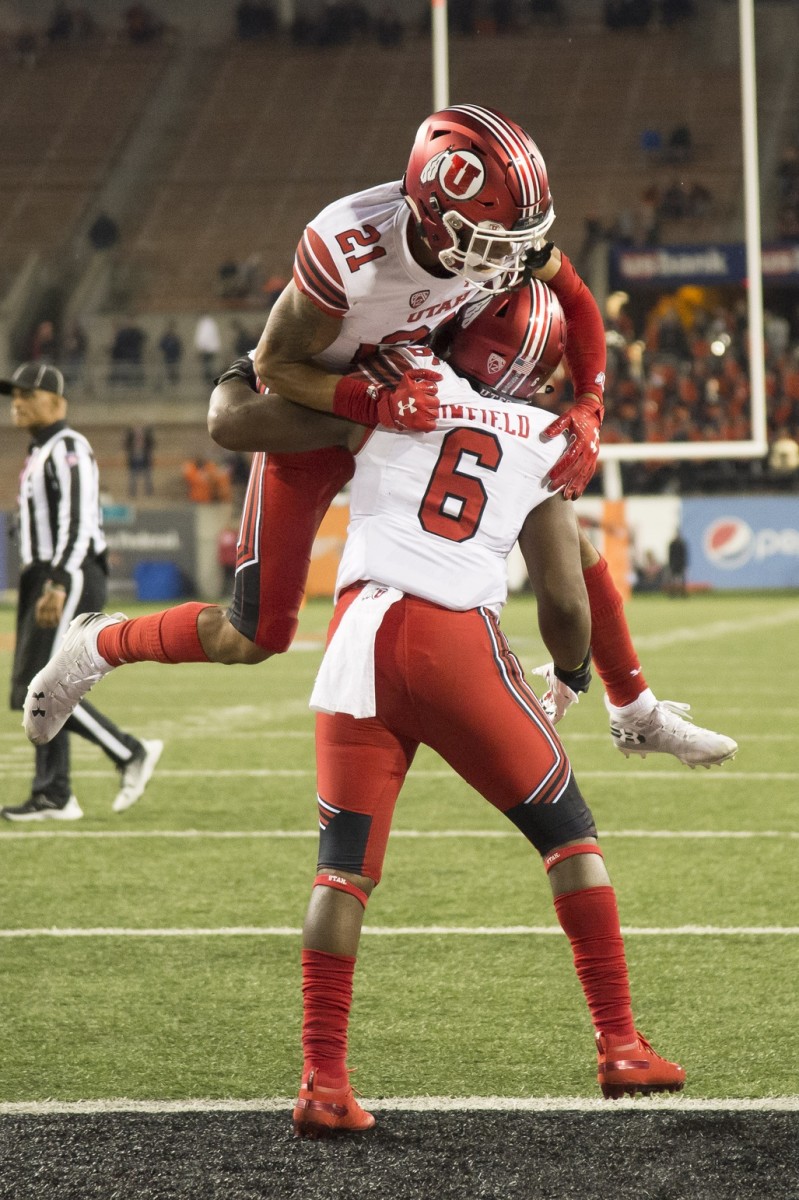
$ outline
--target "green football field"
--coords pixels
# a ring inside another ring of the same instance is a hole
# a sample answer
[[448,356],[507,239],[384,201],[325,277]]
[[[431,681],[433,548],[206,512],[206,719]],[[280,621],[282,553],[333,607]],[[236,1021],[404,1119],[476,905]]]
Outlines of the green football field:
[[[0,1101],[289,1097],[296,1090],[300,1066],[299,932],[316,862],[316,815],[312,723],[308,700],[331,604],[308,605],[294,651],[257,668],[142,664],[115,671],[90,698],[129,731],[167,743],[158,769],[143,799],[124,815],[110,811],[118,780],[100,751],[73,737],[74,788],[86,815],[81,822],[20,827],[0,822]],[[687,1066],[690,1097],[737,1099],[797,1096],[799,928],[797,860],[799,596],[753,594],[634,599],[627,609],[647,679],[659,698],[690,702],[697,721],[737,738],[739,756],[721,768],[693,771],[664,756],[625,760],[611,744],[599,681],[559,728],[596,818],[625,927],[637,1021],[659,1050]],[[383,880],[369,904],[357,971],[350,1058],[365,1097],[596,1097],[592,1030],[564,937],[558,932],[543,869],[521,836],[430,752],[422,749],[400,799]],[[3,803],[20,803],[28,794],[34,752],[21,731],[19,713],[0,714]],[[544,660],[531,599],[517,597],[506,608],[502,625],[527,669]],[[7,693],[14,613],[0,610],[0,676]]]

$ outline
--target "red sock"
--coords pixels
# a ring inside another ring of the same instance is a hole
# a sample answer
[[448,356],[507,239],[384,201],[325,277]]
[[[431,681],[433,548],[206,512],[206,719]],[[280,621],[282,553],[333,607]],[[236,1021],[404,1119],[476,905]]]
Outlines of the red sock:
[[604,685],[611,703],[618,708],[634,702],[648,686],[641,670],[641,666],[633,644],[624,611],[623,599],[613,580],[606,560],[602,557],[596,564],[583,572],[588,594],[592,626],[591,639],[592,661]]
[[634,1041],[636,1037],[633,1017],[626,960],[614,889],[608,885],[566,893],[556,897],[554,903],[559,921],[571,943],[576,971],[584,992],[595,1029],[610,1036],[612,1040]]
[[210,661],[201,644],[197,629],[198,613],[213,605],[191,602],[158,613],[128,620],[105,627],[98,635],[97,647],[101,656],[113,666],[140,661],[155,661],[165,663],[206,662]]
[[356,958],[303,949],[302,953],[303,995],[303,1019],[302,1040],[304,1056],[304,1075],[313,1067],[321,1078],[319,1082],[326,1086],[336,1087],[345,1085],[348,1079],[346,1064],[348,1023],[352,1000],[353,980]]

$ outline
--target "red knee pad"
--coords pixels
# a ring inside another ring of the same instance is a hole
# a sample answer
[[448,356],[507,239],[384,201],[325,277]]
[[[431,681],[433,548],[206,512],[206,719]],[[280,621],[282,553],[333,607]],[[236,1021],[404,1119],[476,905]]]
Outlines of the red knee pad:
[[360,888],[344,877],[335,874],[321,873],[316,876],[313,887],[323,886],[342,891],[354,896],[361,904],[365,910],[369,896]]
[[553,868],[570,857],[579,854],[595,854],[604,859],[603,852],[596,843],[580,843],[555,849],[544,856],[543,863],[547,874]]

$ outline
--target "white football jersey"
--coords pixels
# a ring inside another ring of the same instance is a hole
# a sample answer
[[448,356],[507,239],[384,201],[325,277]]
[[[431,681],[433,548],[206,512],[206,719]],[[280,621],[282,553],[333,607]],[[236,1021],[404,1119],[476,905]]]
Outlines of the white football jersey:
[[381,346],[421,342],[466,303],[482,294],[471,284],[455,276],[438,278],[416,263],[409,250],[407,237],[411,213],[401,194],[399,181],[370,189],[333,202],[308,224],[298,247],[294,267],[294,283],[324,313],[344,319],[337,340],[313,361],[330,371],[346,371],[355,361],[372,353]]
[[358,581],[376,581],[457,611],[483,606],[499,609],[507,599],[506,561],[528,513],[551,495],[541,481],[565,449],[565,436],[541,441],[539,434],[552,422],[552,414],[531,406],[484,399],[429,351],[404,351],[413,365],[441,372],[439,387],[440,415],[435,432],[417,435],[374,429],[356,455],[356,471],[351,484],[349,529],[337,579],[337,596],[344,587]]

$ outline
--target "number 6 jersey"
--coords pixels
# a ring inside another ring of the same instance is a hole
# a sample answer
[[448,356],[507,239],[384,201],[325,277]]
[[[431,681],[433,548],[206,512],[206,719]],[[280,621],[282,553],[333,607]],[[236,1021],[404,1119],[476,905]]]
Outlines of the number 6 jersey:
[[551,495],[541,482],[564,449],[565,437],[542,441],[539,435],[551,421],[550,413],[527,405],[484,399],[429,351],[414,350],[394,353],[391,357],[408,356],[408,365],[439,371],[443,377],[438,386],[440,414],[436,431],[426,434],[399,434],[378,429],[370,433],[356,456],[356,471],[351,485],[349,529],[337,579],[337,596],[347,585],[363,580],[387,585],[457,611],[483,606],[500,609],[507,597],[506,561],[528,513]]

